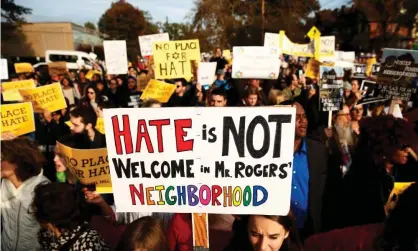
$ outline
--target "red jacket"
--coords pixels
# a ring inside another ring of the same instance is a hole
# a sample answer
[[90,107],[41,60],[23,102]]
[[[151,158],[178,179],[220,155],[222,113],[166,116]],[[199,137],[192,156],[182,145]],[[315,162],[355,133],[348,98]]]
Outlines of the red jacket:
[[310,237],[305,241],[304,246],[304,250],[315,251],[349,251],[353,250],[360,251],[364,251],[375,250],[374,245],[375,240],[382,232],[384,228],[384,223],[379,223],[377,224],[372,224],[361,226],[350,227],[341,229],[333,230],[329,232],[317,234]]
[[169,251],[193,251],[193,244],[192,223],[191,214],[174,214],[170,222],[168,230],[168,243]]

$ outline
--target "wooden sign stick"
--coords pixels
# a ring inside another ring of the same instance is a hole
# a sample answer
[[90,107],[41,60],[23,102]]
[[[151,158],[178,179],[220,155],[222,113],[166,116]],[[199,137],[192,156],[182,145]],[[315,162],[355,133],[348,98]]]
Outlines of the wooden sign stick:
[[209,249],[209,237],[208,218],[208,214],[193,213],[192,215],[193,237],[193,247],[194,251],[208,251]]

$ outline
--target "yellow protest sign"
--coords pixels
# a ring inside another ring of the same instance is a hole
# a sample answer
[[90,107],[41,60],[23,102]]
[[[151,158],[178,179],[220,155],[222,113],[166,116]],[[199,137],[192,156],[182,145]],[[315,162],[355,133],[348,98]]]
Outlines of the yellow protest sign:
[[370,76],[372,72],[373,65],[377,63],[376,58],[374,57],[367,59],[367,63],[366,74],[368,76]]
[[26,103],[9,104],[5,104],[1,105],[1,119],[0,132],[9,132],[17,136],[23,135],[31,132],[35,131],[35,127],[34,116],[31,102],[24,102]]
[[3,99],[6,101],[21,101],[23,100],[18,90],[21,89],[35,88],[36,87],[33,79],[28,79],[30,80],[25,80],[8,82],[4,82],[1,84],[3,95]]
[[68,167],[71,173],[83,184],[98,184],[111,186],[111,182],[108,159],[107,152],[106,148],[83,150],[85,149],[74,149],[57,142],[57,146],[59,154],[63,160],[64,164]]
[[232,57],[231,52],[228,48],[227,50],[223,50],[223,55],[226,60],[230,60]]
[[24,101],[32,102],[35,113],[41,113],[45,110],[52,112],[63,109],[67,107],[60,83],[55,83],[48,85],[39,87],[31,89],[23,89],[19,91]]
[[102,185],[104,184],[98,184],[97,186],[96,184],[96,188],[95,191],[100,194],[109,194],[113,193],[113,189],[111,185],[112,184],[108,184]]
[[395,182],[392,190],[388,200],[384,207],[385,209],[386,214],[390,213],[390,212],[396,205],[398,199],[401,194],[410,186],[416,182]]
[[103,118],[97,118],[95,129],[99,131],[100,133],[105,134],[104,123],[104,122]]
[[320,67],[321,63],[318,61],[312,58],[309,62],[307,66],[307,68],[305,76],[310,78],[314,80],[315,79],[319,79],[320,73]]
[[176,88],[176,85],[172,84],[170,84],[152,79],[153,80],[150,80],[143,93],[141,96],[141,100],[151,99],[149,98],[155,99],[162,103],[167,103]]
[[18,73],[29,73],[34,72],[33,66],[29,63],[16,63],[14,64],[15,70],[15,72]]
[[89,70],[85,76],[86,79],[91,80],[93,76],[93,75],[97,74],[101,75],[102,73],[100,71],[94,70]]
[[309,31],[307,34],[307,36],[311,39],[315,38],[316,36],[320,36],[321,34],[321,33],[317,27],[313,26]]
[[155,79],[163,79],[184,78],[192,76],[192,71],[190,61],[194,60],[200,63],[200,49],[199,40],[195,39],[195,40],[170,41],[162,42],[153,42],[153,51],[155,67]]

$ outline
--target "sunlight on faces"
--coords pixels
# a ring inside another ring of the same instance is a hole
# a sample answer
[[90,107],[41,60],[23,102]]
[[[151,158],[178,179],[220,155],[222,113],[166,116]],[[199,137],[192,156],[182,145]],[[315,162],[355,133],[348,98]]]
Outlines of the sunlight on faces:
[[252,246],[254,251],[276,251],[280,249],[283,243],[284,239],[287,238],[289,233],[282,225],[275,221],[267,218],[263,216],[250,216],[248,224],[248,228],[249,240]]

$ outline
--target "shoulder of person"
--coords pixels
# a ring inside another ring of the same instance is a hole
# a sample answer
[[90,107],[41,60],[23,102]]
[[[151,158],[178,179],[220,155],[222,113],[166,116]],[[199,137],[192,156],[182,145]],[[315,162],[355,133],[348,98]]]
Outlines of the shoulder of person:
[[309,149],[315,149],[317,151],[326,151],[326,147],[324,143],[315,139],[309,138],[305,138],[308,150],[309,152]]

